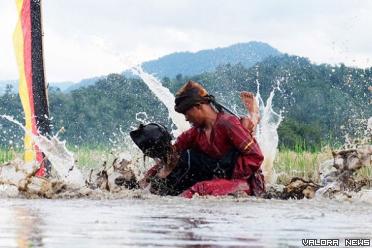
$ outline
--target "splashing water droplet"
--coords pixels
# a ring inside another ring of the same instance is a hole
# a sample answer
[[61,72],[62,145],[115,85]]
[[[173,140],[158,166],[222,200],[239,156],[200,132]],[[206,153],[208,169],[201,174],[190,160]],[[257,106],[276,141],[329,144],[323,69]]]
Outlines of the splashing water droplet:
[[50,137],[50,139],[42,135],[35,135],[29,132],[19,121],[15,120],[12,116],[4,115],[0,115],[0,117],[9,121],[17,125],[23,129],[25,133],[29,134],[34,142],[38,147],[45,155],[51,163],[53,168],[54,168],[63,181],[74,186],[80,187],[84,185],[84,181],[82,173],[75,167],[75,161],[72,153],[66,148],[65,141],[60,141],[57,136]]
[[164,87],[159,80],[158,80],[153,76],[143,71],[142,67],[138,65],[139,66],[132,67],[131,70],[133,73],[141,78],[160,101],[165,105],[169,113],[169,117],[175,125],[176,129],[172,130],[173,135],[176,137],[184,131],[190,128],[190,125],[186,122],[184,117],[182,114],[178,113],[174,110],[174,102],[175,98],[168,88]]
[[148,119],[147,113],[145,112],[138,112],[137,114],[136,112],[136,117],[135,117],[137,121],[139,121],[141,123],[146,124]]
[[260,94],[260,84],[257,79],[257,96],[256,96],[258,103],[260,111],[261,119],[259,124],[257,128],[256,137],[262,151],[264,155],[264,159],[262,167],[263,172],[265,177],[265,181],[270,184],[275,183],[275,175],[273,167],[279,141],[279,138],[277,130],[280,124],[283,119],[281,113],[276,113],[273,109],[273,99],[275,95],[275,91],[280,89],[279,88],[281,80],[277,80],[277,86],[271,91],[269,96],[265,104]]

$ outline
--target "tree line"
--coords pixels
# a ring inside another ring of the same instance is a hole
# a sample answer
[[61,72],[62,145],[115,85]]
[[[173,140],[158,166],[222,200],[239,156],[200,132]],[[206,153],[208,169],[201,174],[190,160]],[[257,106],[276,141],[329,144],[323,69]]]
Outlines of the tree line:
[[[239,91],[246,90],[256,92],[259,83],[260,94],[265,101],[268,97],[271,91],[275,90],[273,104],[275,112],[282,112],[284,119],[279,128],[280,147],[295,149],[299,146],[303,149],[316,150],[325,144],[335,145],[342,142],[345,134],[357,136],[365,129],[365,120],[372,115],[371,96],[372,68],[366,69],[349,68],[344,65],[333,66],[325,64],[319,65],[312,64],[307,58],[286,55],[278,57],[271,57],[247,69],[242,64],[218,66],[215,71],[192,76],[184,76],[180,74],[173,78],[161,78],[162,83],[174,93],[182,84],[191,79],[202,83],[210,93],[214,95],[221,103],[240,114],[246,113],[239,99]],[[49,88],[49,101],[54,133],[63,127],[65,131],[59,135],[71,145],[92,147],[103,146],[109,146],[117,142],[124,142],[128,132],[139,124],[135,116],[144,111],[147,116],[147,121],[159,122],[171,128],[171,124],[166,108],[153,94],[141,79],[135,78],[129,78],[119,74],[111,74],[106,77],[100,79],[93,85],[65,93],[56,88]],[[11,115],[22,122],[23,115],[19,97],[8,88],[4,95],[0,96],[0,114]],[[0,146],[21,145],[23,134],[21,129],[6,121],[0,119]]]

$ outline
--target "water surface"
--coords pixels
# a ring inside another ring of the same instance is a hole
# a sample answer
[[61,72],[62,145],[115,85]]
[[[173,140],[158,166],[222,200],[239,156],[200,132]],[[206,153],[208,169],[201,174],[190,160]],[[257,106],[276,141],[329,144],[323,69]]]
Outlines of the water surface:
[[176,197],[165,197],[149,196],[144,199],[93,200],[87,199],[61,200],[47,200],[41,199],[33,200],[0,198],[0,247],[157,247],[214,246],[255,247],[278,247],[301,246],[301,238],[372,238],[372,209],[370,203],[327,200],[315,200],[287,201],[239,198],[223,198],[193,199],[189,200]]

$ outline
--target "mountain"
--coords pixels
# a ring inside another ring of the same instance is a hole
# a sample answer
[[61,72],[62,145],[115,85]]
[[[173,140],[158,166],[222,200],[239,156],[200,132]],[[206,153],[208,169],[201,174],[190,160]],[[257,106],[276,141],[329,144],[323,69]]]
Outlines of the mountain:
[[[170,78],[175,78],[176,76],[181,74],[190,76],[206,72],[214,71],[219,65],[229,64],[234,65],[239,63],[248,68],[259,62],[260,62],[269,57],[279,56],[282,55],[279,51],[266,43],[253,41],[252,42],[235,44],[227,47],[203,50],[194,53],[190,52],[179,52],[170,54],[162,57],[156,60],[148,61],[142,64],[143,69],[147,72],[153,74],[159,78],[167,77]],[[104,78],[104,76],[98,76],[90,78],[84,79],[77,83],[71,82],[50,82],[49,87],[58,88],[62,91],[70,92],[79,88],[93,85],[99,80]],[[18,87],[18,82],[15,80],[9,80],[5,81],[0,81],[0,96],[5,92],[6,84],[11,84],[16,91]],[[136,77],[130,72],[126,70],[123,74],[128,77]]]
[[67,81],[63,82],[49,82],[49,88],[51,88],[51,87],[60,89],[61,91],[65,91],[73,85],[75,84],[74,82],[70,81]]
[[[279,128],[280,146],[295,149],[300,146],[304,149],[317,150],[324,144],[334,145],[341,141],[346,134],[353,136],[358,136],[358,132],[364,130],[361,120],[365,120],[372,116],[372,109],[369,102],[372,97],[372,93],[369,89],[372,78],[372,68],[366,69],[351,68],[343,65],[319,65],[311,63],[307,58],[284,55],[283,56],[269,57],[258,63],[253,67],[248,68],[242,64],[233,65],[229,64],[218,66],[215,70],[191,76],[180,76],[173,79],[163,78],[163,85],[167,86],[173,93],[183,84],[190,79],[201,82],[210,93],[214,95],[219,102],[241,114],[245,113],[237,92],[245,90],[256,92],[257,88],[257,82],[260,82],[260,93],[264,100],[268,99],[271,91],[276,88],[275,96],[273,102],[274,109],[278,112],[283,111],[284,120]],[[113,74],[97,81],[95,85],[85,89],[78,89],[69,93],[61,93],[50,96],[51,110],[54,115],[54,123],[57,129],[64,126],[67,131],[64,135],[69,142],[80,145],[85,144],[103,144],[110,139],[117,139],[114,134],[121,130],[125,132],[136,126],[136,113],[146,112],[149,120],[165,124],[170,127],[167,112],[163,105],[140,79],[132,78],[127,78],[122,75]]]
[[[0,81],[0,95],[2,95],[6,92],[6,88],[7,88],[9,84],[11,87],[11,92],[13,93],[17,93],[18,91],[18,81],[16,80],[2,80],[4,81]],[[76,85],[76,83],[69,81],[65,81],[67,82],[49,82],[49,88],[52,88],[57,89],[57,88],[62,91],[67,91],[70,89],[74,89],[74,85]]]
[[[230,64],[234,65],[240,63],[248,68],[261,61],[269,57],[282,55],[278,50],[263,42],[252,41],[247,43],[240,43],[227,47],[203,50],[194,53],[188,52],[179,52],[170,54],[162,57],[156,60],[147,61],[142,64],[142,68],[147,72],[154,75],[159,78],[167,77],[170,78],[174,78],[181,73],[184,76],[190,76],[215,70],[217,66],[221,65]],[[87,87],[106,77],[104,76],[98,76],[96,77],[88,78],[84,79],[77,83],[71,84],[71,87],[59,88],[63,91],[69,92],[83,87]],[[129,78],[137,78],[131,71],[127,70],[122,73],[123,75]]]
[[70,92],[77,89],[82,87],[86,87],[92,85],[93,85],[99,80],[105,78],[105,76],[99,76],[95,77],[84,79],[78,82],[71,85],[65,89],[66,92]]
[[[156,60],[147,61],[142,64],[142,68],[147,72],[154,75],[160,79],[164,77],[173,78],[181,74],[190,76],[215,70],[217,66],[221,65],[230,64],[234,65],[240,63],[248,68],[261,61],[269,57],[282,55],[278,50],[265,43],[261,42],[251,41],[253,42],[235,44],[227,47],[204,50],[199,51],[194,53],[190,52],[179,52],[170,54],[162,57]],[[82,87],[86,87],[95,83],[105,77],[95,77],[93,78],[85,79],[66,90],[71,91]],[[131,71],[127,70],[122,73],[123,75],[129,78],[137,78]]]
[[188,52],[180,52],[167,55],[156,60],[149,61],[142,64],[143,69],[147,72],[155,75],[159,78],[167,77],[174,78],[179,74],[191,76],[205,72],[209,72],[215,70],[218,65],[230,64],[234,65],[239,63],[248,68],[270,56],[278,56],[282,54],[276,49],[265,43],[261,42],[251,41],[253,42],[235,44],[227,47],[203,50],[194,53]]
[[[174,93],[182,84],[191,79],[202,83],[210,94],[214,95],[219,102],[240,114],[246,114],[239,98],[239,92],[245,90],[256,92],[258,81],[260,85],[260,93],[264,101],[268,98],[272,90],[276,89],[273,104],[275,111],[283,113],[284,119],[279,128],[279,141],[281,147],[296,149],[317,150],[323,145],[336,145],[342,143],[346,133],[350,138],[357,137],[362,137],[366,127],[366,120],[372,116],[371,99],[372,68],[362,69],[347,67],[342,64],[334,66],[325,64],[319,65],[311,63],[307,58],[285,55],[274,57],[270,57],[248,68],[240,64],[233,65],[229,64],[219,66],[213,71],[190,76],[180,76],[173,79],[164,78],[162,83]],[[63,127],[66,131],[60,136],[71,145],[96,146],[105,145],[112,146],[112,141],[125,142],[121,135],[137,126],[136,113],[145,112],[148,117],[146,121],[161,123],[170,128],[167,110],[148,88],[143,81],[137,78],[128,78],[120,74],[110,74],[89,87],[76,89],[70,92],[49,91],[50,111],[53,118],[54,132]],[[0,113],[15,116],[17,120],[22,120],[23,115],[18,95],[7,94],[0,97]],[[0,120],[0,124],[5,132],[0,136],[0,145],[7,145],[10,140],[21,143],[22,139],[22,130],[16,129],[10,124]]]

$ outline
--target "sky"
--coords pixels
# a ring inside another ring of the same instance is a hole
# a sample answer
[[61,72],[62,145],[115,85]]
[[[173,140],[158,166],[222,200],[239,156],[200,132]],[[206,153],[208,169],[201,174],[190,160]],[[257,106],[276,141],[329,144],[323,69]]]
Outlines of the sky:
[[[344,64],[361,68],[372,67],[372,1],[368,0],[160,0],[43,0],[44,50],[46,77],[48,82],[78,81],[82,79],[122,71],[132,65],[158,58],[173,52],[184,51],[196,52],[200,50],[227,46],[237,43],[256,41],[265,42],[282,52],[309,58],[314,63]],[[18,71],[15,59],[12,36],[17,20],[15,0],[0,0],[0,80],[18,79]]]

